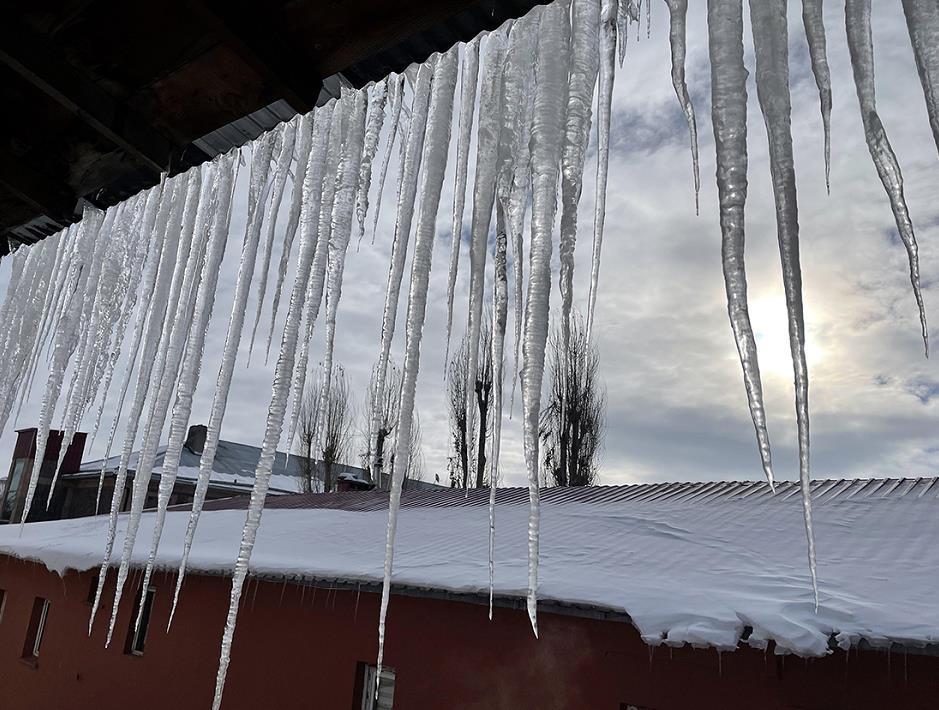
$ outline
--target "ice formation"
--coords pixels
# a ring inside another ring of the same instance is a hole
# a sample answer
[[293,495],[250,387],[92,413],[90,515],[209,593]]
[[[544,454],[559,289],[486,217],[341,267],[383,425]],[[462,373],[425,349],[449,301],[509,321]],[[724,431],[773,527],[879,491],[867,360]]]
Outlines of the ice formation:
[[[495,580],[495,505],[499,468],[508,303],[515,311],[515,370],[522,387],[524,452],[529,483],[527,605],[536,634],[540,519],[538,429],[552,282],[551,262],[557,238],[561,324],[566,324],[573,305],[573,265],[588,143],[595,114],[598,142],[587,314],[588,331],[593,328],[603,234],[616,61],[623,62],[630,23],[641,26],[642,6],[632,0],[556,0],[469,42],[363,89],[344,88],[341,97],[262,135],[247,147],[177,176],[164,176],[158,185],[104,211],[88,206],[81,221],[38,244],[13,253],[9,286],[0,308],[0,432],[27,398],[36,379],[42,386],[36,446],[43,450],[54,421],[61,421],[66,441],[89,419],[93,437],[109,414],[108,457],[124,422],[101,568],[90,623],[94,621],[113,553],[124,490],[132,473],[131,509],[118,563],[118,582],[111,622],[131,565],[158,444],[168,420],[169,438],[143,576],[153,574],[213,310],[241,155],[250,153],[246,222],[240,262],[191,513],[188,518],[174,600],[176,606],[212,472],[252,291],[257,292],[249,355],[260,327],[267,328],[266,355],[270,351],[288,266],[297,264],[279,348],[262,450],[232,583],[231,603],[222,640],[214,706],[221,701],[238,608],[283,427],[291,448],[308,375],[312,335],[322,309],[326,323],[320,380],[329,388],[346,254],[355,230],[361,239],[371,209],[373,240],[392,155],[399,150],[394,229],[376,372],[384,379],[393,343],[401,288],[408,288],[400,419],[388,522],[378,657],[383,658],[399,499],[406,461],[438,214],[451,146],[456,159],[446,272],[449,341],[465,211],[470,209],[468,332],[470,372],[476,367],[485,301],[493,303],[494,424],[490,452],[489,561],[490,615]],[[749,317],[744,256],[748,158],[743,13],[741,0],[710,0],[707,7],[712,123],[715,138],[722,262],[728,310],[763,469],[773,486],[772,461],[754,336]],[[787,2],[750,0],[757,92],[767,131],[795,379],[802,501],[814,593],[818,595],[809,490],[809,417],[788,72]],[[928,342],[913,226],[904,197],[900,168],[876,110],[869,0],[846,0],[845,19],[854,78],[868,147],[907,250],[924,343]],[[902,0],[932,131],[939,148],[939,11],[930,0]],[[685,75],[687,0],[666,0],[670,18],[671,80],[689,131],[696,198],[699,186],[696,119]],[[829,176],[831,89],[820,0],[802,0],[802,18],[824,125],[826,182]],[[275,252],[279,254],[269,317],[265,310],[268,275]],[[38,488],[41,457],[33,464],[24,520]],[[475,124],[475,161],[472,188],[468,181]],[[374,204],[368,202],[375,168],[378,172]],[[281,230],[278,217],[284,199],[286,223]],[[649,34],[651,2],[644,9]],[[118,377],[118,359],[128,362]]]

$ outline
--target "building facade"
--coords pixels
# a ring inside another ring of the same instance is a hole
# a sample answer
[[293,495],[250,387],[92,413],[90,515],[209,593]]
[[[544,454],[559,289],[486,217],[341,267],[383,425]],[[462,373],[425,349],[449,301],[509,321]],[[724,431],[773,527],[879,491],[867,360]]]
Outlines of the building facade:
[[[539,617],[539,639],[534,638],[524,608],[497,607],[491,620],[481,597],[394,595],[389,616],[382,704],[368,704],[365,691],[374,677],[379,599],[375,588],[321,581],[302,585],[278,580],[251,580],[245,590],[222,707],[226,710],[311,708],[345,710],[366,708],[499,710],[534,709],[635,710],[765,708],[837,709],[844,708],[934,708],[939,692],[939,656],[857,649],[811,660],[743,647],[723,654],[711,649],[648,647],[625,617],[577,614],[545,604]],[[124,594],[111,647],[104,647],[113,584],[108,586],[90,637],[87,628],[96,573],[67,573],[62,578],[35,563],[0,558],[2,613],[0,617],[0,706],[8,710],[75,708],[159,710],[210,707],[230,586],[226,576],[188,576],[171,631],[165,633],[175,581],[172,575],[155,575],[144,634],[133,633],[137,586]]]

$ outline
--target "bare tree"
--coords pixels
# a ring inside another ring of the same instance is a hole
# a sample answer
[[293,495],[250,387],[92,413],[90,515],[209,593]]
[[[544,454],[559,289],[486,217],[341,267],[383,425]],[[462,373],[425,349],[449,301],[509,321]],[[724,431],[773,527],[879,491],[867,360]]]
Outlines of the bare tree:
[[352,438],[353,406],[346,375],[342,367],[338,367],[332,378],[325,402],[321,401],[323,435],[321,445],[323,469],[324,492],[330,492],[334,486],[333,468],[335,464],[344,462],[348,454]]
[[450,458],[450,475],[451,487],[467,487],[469,472],[469,458],[467,390],[468,350],[467,341],[464,337],[460,347],[449,363],[447,375],[447,403],[451,428],[451,443],[454,451]]
[[[338,367],[332,378],[332,382],[327,392],[320,379],[307,389],[301,404],[299,428],[300,449],[299,462],[301,473],[301,491],[308,492],[321,489],[326,492],[333,490],[335,484],[333,473],[334,465],[344,461],[348,454],[352,438],[353,409],[347,378],[343,369]],[[317,466],[316,456],[320,459],[321,465]]]
[[[422,433],[419,415],[416,409],[413,413],[412,425],[410,433],[410,439],[408,443],[408,464],[403,481],[403,488],[407,489],[412,482],[424,480],[424,462],[422,446]],[[394,458],[392,455],[391,468],[392,476],[394,472]]]
[[[373,369],[368,388],[363,433],[365,448],[361,455],[371,481],[378,487],[382,487],[382,473],[386,458],[392,456],[394,437],[398,426],[401,379],[401,373],[393,362],[389,362],[389,368],[382,390],[378,392],[377,364]],[[371,468],[373,442],[376,449],[374,472]],[[377,435],[373,441],[373,427],[377,421]]]
[[596,347],[588,338],[585,327],[579,318],[572,319],[569,349],[566,348],[558,329],[553,330],[549,345],[552,383],[546,406],[542,412],[540,432],[545,474],[558,486],[584,486],[595,485],[597,481],[597,458],[602,444],[605,407],[605,396],[598,377],[599,354]]
[[[468,363],[469,340],[464,336],[460,346],[448,365],[447,382],[447,404],[451,428],[450,478],[452,487],[468,487],[471,483],[476,487],[487,485],[485,474],[487,458],[486,443],[491,429],[493,376],[491,345],[492,333],[489,319],[484,319],[480,335],[478,365],[472,376],[472,391],[467,385],[470,378]],[[470,432],[470,407],[475,407],[475,425]]]
[[300,488],[302,493],[320,492],[320,484],[315,457],[319,439],[317,421],[321,388],[315,384],[306,390],[300,408],[298,438],[299,442],[298,463],[301,475]]

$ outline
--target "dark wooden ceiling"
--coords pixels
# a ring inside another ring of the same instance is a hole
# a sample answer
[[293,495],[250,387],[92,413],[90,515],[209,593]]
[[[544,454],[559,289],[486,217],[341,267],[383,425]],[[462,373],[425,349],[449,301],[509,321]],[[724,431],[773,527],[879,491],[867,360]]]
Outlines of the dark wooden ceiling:
[[[0,102],[0,256],[17,243],[35,241],[80,218],[82,200],[105,207],[156,183],[161,172],[177,173],[210,157],[193,142],[278,101],[272,120],[282,120],[284,113],[305,112],[329,97],[322,80],[340,73],[355,86],[361,86],[502,23],[527,12],[537,0],[272,0],[262,3],[239,0],[164,1],[150,2],[106,0],[0,1]],[[257,133],[271,126],[248,120]]]

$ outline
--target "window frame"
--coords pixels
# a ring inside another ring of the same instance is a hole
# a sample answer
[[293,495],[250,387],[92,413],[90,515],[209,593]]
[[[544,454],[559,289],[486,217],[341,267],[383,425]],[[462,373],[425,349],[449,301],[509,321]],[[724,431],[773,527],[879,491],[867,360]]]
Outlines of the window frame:
[[41,597],[35,597],[28,625],[21,658],[31,664],[37,664],[45,629],[51,607],[51,600]]

